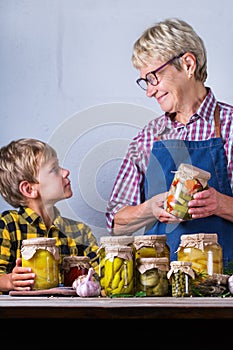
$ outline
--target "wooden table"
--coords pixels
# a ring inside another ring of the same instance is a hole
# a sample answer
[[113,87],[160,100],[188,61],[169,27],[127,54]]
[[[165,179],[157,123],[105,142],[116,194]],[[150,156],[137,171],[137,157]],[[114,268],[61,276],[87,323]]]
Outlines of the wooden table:
[[91,298],[84,298],[69,296],[29,296],[20,296],[0,295],[0,319],[83,319],[162,319],[205,319],[228,320],[233,319],[233,297],[228,297],[224,298],[218,297],[201,297],[179,298],[170,297],[116,298],[107,298],[103,297]]

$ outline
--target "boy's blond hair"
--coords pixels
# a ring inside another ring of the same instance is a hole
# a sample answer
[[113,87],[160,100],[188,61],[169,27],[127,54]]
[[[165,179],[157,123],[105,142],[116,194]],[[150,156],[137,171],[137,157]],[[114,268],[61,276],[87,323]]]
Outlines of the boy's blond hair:
[[19,186],[22,181],[27,181],[30,183],[38,183],[38,178],[39,167],[48,161],[52,157],[57,157],[57,154],[55,150],[45,142],[36,139],[28,138],[23,138],[9,142],[9,144],[0,149],[0,193],[4,200],[12,206],[16,208],[26,205],[26,198],[20,193]]

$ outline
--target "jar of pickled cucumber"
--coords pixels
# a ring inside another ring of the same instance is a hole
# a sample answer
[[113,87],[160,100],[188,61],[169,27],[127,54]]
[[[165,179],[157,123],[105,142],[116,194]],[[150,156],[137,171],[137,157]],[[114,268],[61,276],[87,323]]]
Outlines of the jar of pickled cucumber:
[[187,261],[172,261],[170,264],[170,269],[168,273],[167,274],[167,278],[169,279],[171,286],[172,290],[171,291],[173,297],[190,297],[192,294],[192,281],[195,277],[195,273],[193,269],[192,268],[192,263]]
[[132,247],[128,246],[115,245],[111,246],[110,245],[105,247],[105,262],[104,285],[104,289],[106,296],[115,296],[134,295],[134,266],[133,251]]
[[132,253],[134,258],[134,248],[133,244],[134,238],[133,236],[103,236],[101,237],[100,238],[100,244],[97,254],[98,252],[99,258],[99,276],[100,280],[101,288],[104,289],[104,285],[105,277],[104,278],[105,272],[105,260],[106,252],[105,250],[106,246],[113,246],[117,245],[128,246],[132,247]]
[[75,279],[76,279],[80,276],[85,275],[87,275],[88,271],[91,266],[90,259],[88,256],[65,256],[63,259],[62,267],[64,279],[64,286],[67,287],[71,287]]
[[170,248],[166,242],[166,235],[143,235],[141,236],[134,236],[135,257],[136,261],[139,258],[144,258],[153,257],[155,258],[166,257],[170,264]]
[[21,254],[22,256],[22,266],[31,268],[33,273],[35,273],[35,281],[32,287],[33,290],[48,289],[56,287],[59,285],[59,259],[60,261],[59,250],[56,244],[56,238],[43,238],[35,238],[24,240],[22,242]]
[[136,261],[136,296],[168,296],[168,288],[169,284],[167,276],[167,273],[169,269],[169,262],[167,257],[159,258],[149,258],[138,258]]
[[192,262],[192,268],[199,274],[204,274],[210,275],[223,273],[223,267],[222,248],[218,242],[218,235],[215,233],[199,233],[197,234],[193,234],[181,235],[180,242],[177,252],[177,256],[179,261],[188,261]]
[[192,199],[194,194],[203,190],[208,187],[208,181],[211,175],[210,173],[201,169],[190,164],[182,164],[178,168],[178,170],[176,171],[172,182],[166,199],[164,203],[164,209],[173,215],[184,220],[191,220],[192,218],[188,211],[188,202]]

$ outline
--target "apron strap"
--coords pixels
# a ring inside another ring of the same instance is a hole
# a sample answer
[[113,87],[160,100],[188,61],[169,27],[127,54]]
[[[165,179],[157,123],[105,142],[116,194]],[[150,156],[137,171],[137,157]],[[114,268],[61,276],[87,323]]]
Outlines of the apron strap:
[[214,113],[214,115],[215,129],[216,135],[217,137],[221,137],[220,124],[220,116],[218,103],[217,102],[216,107]]

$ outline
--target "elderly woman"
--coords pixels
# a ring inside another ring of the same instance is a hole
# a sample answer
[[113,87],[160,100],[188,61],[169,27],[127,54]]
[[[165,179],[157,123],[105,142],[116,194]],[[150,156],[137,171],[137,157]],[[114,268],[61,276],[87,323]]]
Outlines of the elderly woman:
[[[223,249],[223,261],[225,267],[233,258],[233,166],[232,160],[233,148],[233,106],[217,101],[212,90],[205,85],[207,74],[207,65],[206,50],[202,40],[188,23],[178,19],[168,19],[156,24],[144,32],[134,45],[132,59],[134,67],[139,70],[140,77],[137,81],[138,86],[144,90],[147,96],[155,98],[164,113],[150,122],[137,134],[129,145],[127,152],[118,173],[108,204],[106,214],[109,233],[115,235],[132,234],[145,226],[145,234],[166,234],[168,243],[171,249],[171,261],[176,259],[176,252],[182,234],[203,233],[217,233],[219,242]],[[164,201],[176,170],[181,163],[189,163],[210,173],[211,177],[208,183],[208,189],[196,193],[193,199],[189,201],[189,213],[193,219],[187,221],[179,219],[164,210]]]

